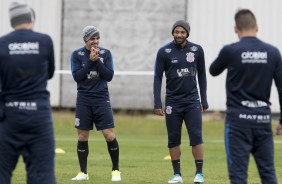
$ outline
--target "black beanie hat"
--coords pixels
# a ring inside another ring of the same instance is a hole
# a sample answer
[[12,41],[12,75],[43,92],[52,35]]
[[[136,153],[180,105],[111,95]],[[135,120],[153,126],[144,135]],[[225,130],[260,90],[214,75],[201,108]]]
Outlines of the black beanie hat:
[[10,19],[11,25],[13,28],[18,25],[25,23],[30,23],[35,20],[35,13],[33,9],[26,4],[16,2],[12,2],[9,9]]
[[173,33],[175,28],[179,26],[183,27],[186,31],[187,33],[187,38],[189,35],[190,31],[190,27],[189,23],[184,20],[179,20],[175,22],[172,27],[172,35]]

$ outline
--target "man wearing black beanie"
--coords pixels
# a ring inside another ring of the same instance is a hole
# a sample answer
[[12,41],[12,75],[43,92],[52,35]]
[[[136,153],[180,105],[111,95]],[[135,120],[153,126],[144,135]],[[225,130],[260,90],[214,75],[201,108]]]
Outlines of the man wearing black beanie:
[[33,9],[29,5],[13,2],[9,9],[11,25],[15,30],[0,38],[0,107],[1,105],[0,120],[0,184],[10,184],[12,173],[16,166],[19,156],[22,155],[26,166],[28,184],[56,184],[54,169],[55,155],[55,145],[50,103],[50,96],[47,90],[47,81],[53,77],[55,67],[53,43],[50,36],[33,31],[35,16]]
[[[190,33],[190,27],[189,23],[183,20],[177,20],[172,27],[172,33],[174,40],[159,49],[157,55],[155,64],[154,87],[154,104],[155,114],[165,116],[168,135],[168,146],[173,166],[174,174],[168,183],[181,183],[183,182],[180,170],[180,157],[181,153],[180,149],[181,139],[181,129],[183,121],[184,120],[189,136],[190,144],[195,161],[196,169],[194,181],[196,183],[203,183],[204,181],[202,169],[203,165],[203,152],[204,154],[202,136],[202,112],[208,108],[206,93],[206,89],[207,85],[206,80],[205,64],[204,53],[202,47],[187,40]],[[163,73],[165,71],[166,81],[166,88],[165,111],[164,111],[161,99],[161,89]],[[200,88],[200,97],[197,89],[196,74],[198,79],[198,83]]]

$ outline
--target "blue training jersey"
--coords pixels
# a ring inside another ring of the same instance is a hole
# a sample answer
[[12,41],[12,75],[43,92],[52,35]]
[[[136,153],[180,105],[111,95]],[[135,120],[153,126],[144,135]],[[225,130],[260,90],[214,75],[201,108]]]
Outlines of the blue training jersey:
[[[165,104],[182,105],[188,105],[201,103],[206,110],[208,107],[206,92],[207,86],[206,78],[205,65],[204,52],[201,46],[187,41],[185,47],[183,48],[176,44],[172,41],[159,49],[156,59],[155,63],[154,78],[154,109],[162,108],[161,95],[161,89],[163,74],[165,71],[166,81],[166,100]],[[197,87],[197,83],[196,74],[198,77],[198,81],[200,89],[200,99]]]
[[271,121],[270,101],[269,100],[273,78],[278,89],[280,104],[280,109],[282,104],[282,61],[280,53],[278,49],[262,41],[255,37],[244,37],[239,40],[241,41],[223,47],[215,61],[214,61],[210,67],[210,72],[213,76],[218,75],[226,69],[227,69],[226,89],[227,95],[227,120],[232,120],[229,122],[234,122],[237,126],[260,127],[269,126]]
[[97,47],[100,49],[99,54],[99,58],[96,62],[89,59],[90,51],[83,47],[74,51],[71,56],[71,67],[72,75],[77,84],[77,98],[76,105],[86,105],[97,106],[104,105],[110,102],[110,100],[107,82],[110,82],[112,79],[114,74],[114,70],[112,56],[110,51],[101,47]]
[[47,80],[52,78],[55,70],[54,59],[54,54],[53,43],[51,39],[48,35],[35,32],[31,30],[16,30],[0,38],[0,95],[3,102],[37,100],[49,100],[49,93],[46,88],[47,86]]

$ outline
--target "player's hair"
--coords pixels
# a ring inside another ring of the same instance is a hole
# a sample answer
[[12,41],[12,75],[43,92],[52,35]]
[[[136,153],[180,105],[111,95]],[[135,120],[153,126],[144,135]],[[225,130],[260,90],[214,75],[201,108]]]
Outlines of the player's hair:
[[241,30],[246,30],[255,29],[257,25],[256,18],[254,14],[248,9],[241,9],[237,11],[234,18],[235,18],[235,23],[238,30],[243,31]]

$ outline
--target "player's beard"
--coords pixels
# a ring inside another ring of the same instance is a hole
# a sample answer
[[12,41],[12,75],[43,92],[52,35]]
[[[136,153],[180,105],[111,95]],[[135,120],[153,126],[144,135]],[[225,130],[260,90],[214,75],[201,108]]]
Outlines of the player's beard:
[[174,37],[174,40],[175,44],[180,45],[180,46],[184,44],[186,42],[186,38],[178,37]]

